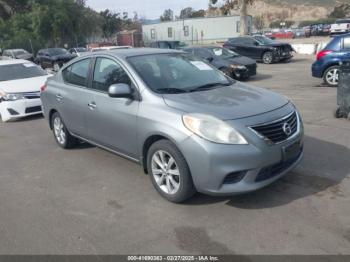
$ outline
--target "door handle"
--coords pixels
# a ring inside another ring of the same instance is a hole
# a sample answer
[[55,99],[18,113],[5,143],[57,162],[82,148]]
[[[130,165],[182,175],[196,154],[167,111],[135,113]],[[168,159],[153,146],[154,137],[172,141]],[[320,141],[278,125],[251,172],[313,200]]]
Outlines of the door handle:
[[92,110],[96,109],[97,106],[95,102],[90,102],[88,105],[88,107]]
[[57,101],[61,101],[63,98],[64,97],[60,94],[56,94],[56,97]]

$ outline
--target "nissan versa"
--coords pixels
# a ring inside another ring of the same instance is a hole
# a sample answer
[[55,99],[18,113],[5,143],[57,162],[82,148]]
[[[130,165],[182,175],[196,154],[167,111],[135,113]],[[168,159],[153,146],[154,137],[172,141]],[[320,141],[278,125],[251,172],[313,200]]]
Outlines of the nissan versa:
[[58,145],[64,148],[71,148],[80,140],[93,144],[139,163],[149,175],[154,186],[161,195],[172,202],[181,202],[191,197],[196,192],[214,195],[229,195],[253,191],[268,185],[280,178],[294,168],[301,160],[303,153],[303,125],[297,109],[287,98],[264,89],[250,86],[233,80],[202,60],[182,51],[143,48],[103,52],[86,55],[68,63],[53,77],[49,79],[41,95],[44,113],[48,120]]

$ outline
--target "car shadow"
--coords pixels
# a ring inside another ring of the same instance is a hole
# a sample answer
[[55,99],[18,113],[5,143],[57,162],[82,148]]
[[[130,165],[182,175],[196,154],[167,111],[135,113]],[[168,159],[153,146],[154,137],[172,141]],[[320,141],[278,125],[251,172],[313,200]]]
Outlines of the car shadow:
[[246,82],[257,81],[264,80],[272,78],[272,75],[264,74],[258,74],[248,79]]
[[96,148],[96,146],[91,144],[84,141],[80,141],[77,146],[74,147],[70,150],[80,150],[92,148]]
[[258,191],[252,193],[228,197],[217,197],[205,196],[201,194],[197,194],[194,198],[187,202],[187,205],[203,205],[214,204],[220,202],[226,202],[226,205],[243,209],[262,209],[285,205],[299,199],[310,196],[322,197],[326,196],[332,198],[340,198],[344,197],[343,193],[339,185],[350,173],[350,151],[347,147],[307,136],[305,136],[305,156],[300,166],[283,178],[269,186]]

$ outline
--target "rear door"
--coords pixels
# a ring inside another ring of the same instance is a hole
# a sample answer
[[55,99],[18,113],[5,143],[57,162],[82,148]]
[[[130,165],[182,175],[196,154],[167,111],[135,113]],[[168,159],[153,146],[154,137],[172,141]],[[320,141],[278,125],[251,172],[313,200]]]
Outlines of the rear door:
[[54,95],[57,102],[57,109],[68,129],[70,131],[77,135],[87,138],[88,134],[86,127],[86,116],[88,111],[89,113],[88,101],[91,101],[93,97],[93,93],[87,89],[91,67],[92,58],[87,58],[79,61],[73,64],[62,71],[62,75],[63,81],[58,85],[60,85],[55,91]]
[[106,56],[100,56],[96,58],[90,88],[94,95],[89,103],[91,106],[87,116],[87,127],[90,139],[95,142],[110,149],[117,151],[128,156],[137,157],[137,151],[136,143],[137,139],[137,114],[139,106],[139,101],[126,98],[113,98],[109,97],[108,92],[109,87],[113,84],[124,83],[129,85],[137,92],[136,86],[129,76],[125,68],[116,59]]
[[346,59],[346,60],[350,61],[350,36],[346,36],[348,37],[344,37],[343,42],[343,48],[344,56]]

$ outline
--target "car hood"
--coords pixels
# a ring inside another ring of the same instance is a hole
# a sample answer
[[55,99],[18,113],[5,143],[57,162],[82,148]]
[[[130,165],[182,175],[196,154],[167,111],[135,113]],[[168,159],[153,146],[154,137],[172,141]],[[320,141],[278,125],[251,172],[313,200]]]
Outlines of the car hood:
[[6,81],[0,82],[0,90],[4,91],[6,93],[17,93],[32,92],[36,92],[40,91],[40,89],[45,83],[47,79],[51,75],[47,75],[43,76],[16,80],[9,81]]
[[76,57],[76,55],[68,54],[61,54],[63,55],[58,55],[51,57],[55,60],[68,60],[72,59]]
[[256,61],[250,58],[243,56],[238,56],[236,57],[229,58],[224,60],[228,62],[231,64],[244,65],[248,65],[255,64],[256,62]]
[[265,45],[265,46],[278,47],[288,46],[291,47],[291,45],[287,43],[280,42],[276,42],[274,43]]
[[24,54],[16,56],[17,59],[24,59],[25,60],[30,59],[34,56],[31,54]]
[[189,113],[196,113],[209,114],[223,120],[231,120],[248,117],[269,112],[284,106],[290,101],[287,98],[278,94],[262,88],[254,87],[236,81],[232,86],[218,88],[206,91],[178,94],[164,94],[163,97],[166,104],[170,107]]

